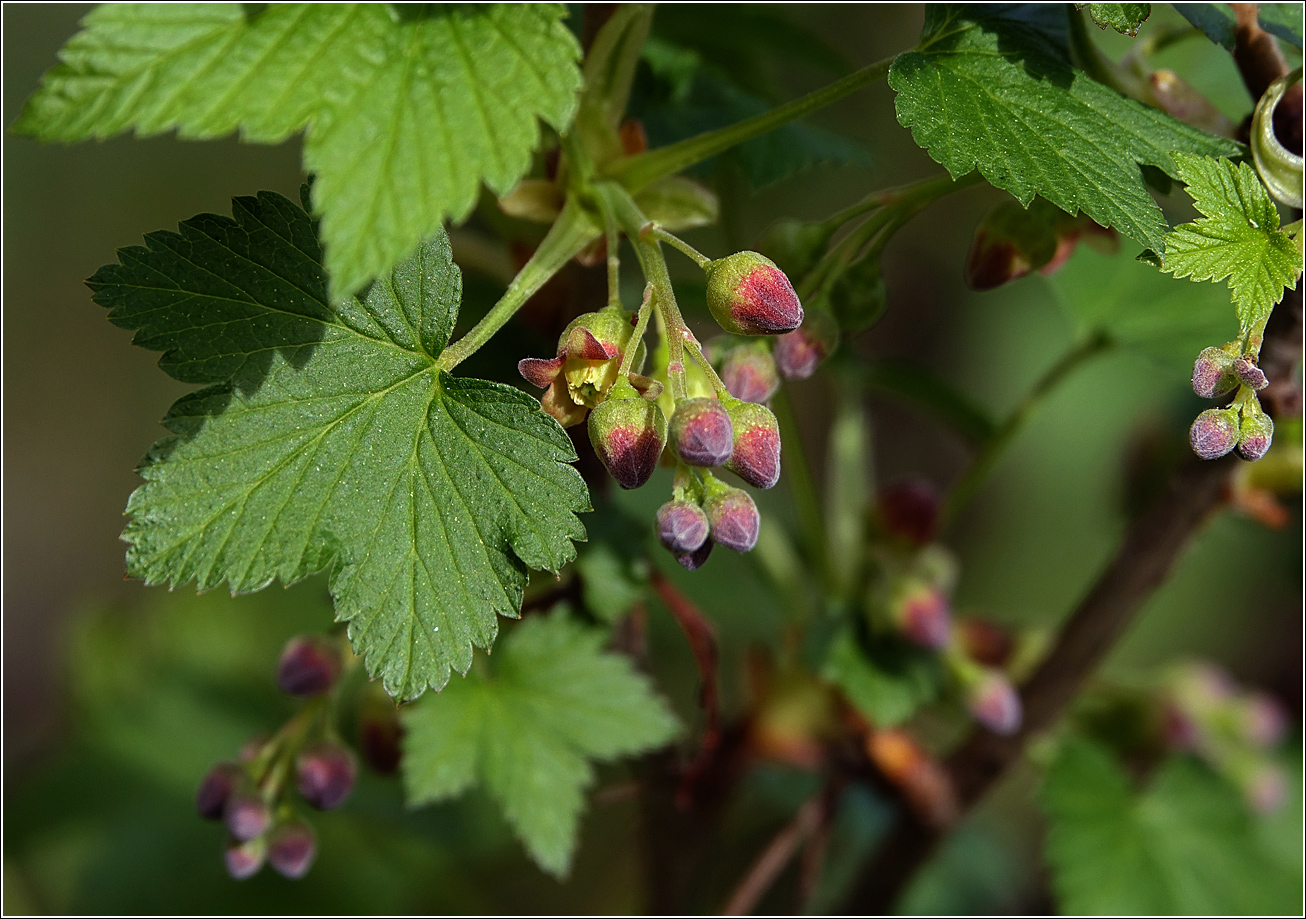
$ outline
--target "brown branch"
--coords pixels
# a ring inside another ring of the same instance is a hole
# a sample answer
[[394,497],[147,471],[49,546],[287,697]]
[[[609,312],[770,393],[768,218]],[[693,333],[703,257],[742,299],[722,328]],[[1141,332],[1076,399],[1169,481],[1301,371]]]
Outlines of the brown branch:
[[815,795],[802,805],[793,818],[772,840],[737,887],[721,914],[730,916],[747,915],[753,910],[792,859],[800,846],[820,827],[830,807],[829,795],[824,791]]

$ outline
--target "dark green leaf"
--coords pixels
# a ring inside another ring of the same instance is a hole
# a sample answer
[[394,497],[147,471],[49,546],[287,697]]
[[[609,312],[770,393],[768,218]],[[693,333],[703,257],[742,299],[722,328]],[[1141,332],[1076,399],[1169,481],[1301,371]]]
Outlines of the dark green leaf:
[[1139,28],[1150,15],[1150,4],[1128,3],[1091,3],[1087,4],[1077,4],[1078,7],[1088,6],[1090,15],[1094,23],[1103,29],[1110,27],[1119,33],[1136,36]]
[[462,281],[443,231],[362,295],[329,305],[315,227],[306,213],[281,196],[268,192],[234,201],[234,219],[204,214],[182,223],[179,231],[148,234],[145,246],[120,250],[121,264],[104,267],[88,282],[115,324],[137,330],[136,344],[164,352],[160,365],[180,381],[213,384],[179,400],[164,422],[174,435],[157,443],[140,467],[144,483],[128,501],[128,571],[146,582],[251,591],[328,569],[338,619],[347,620],[354,646],[393,695],[409,699],[446,682],[451,668],[466,672],[474,646],[488,647],[497,632],[497,615],[516,616],[529,567],[557,570],[575,555],[572,540],[585,538],[577,513],[589,505],[569,439],[531,396],[502,384],[449,376],[434,365],[455,322]]

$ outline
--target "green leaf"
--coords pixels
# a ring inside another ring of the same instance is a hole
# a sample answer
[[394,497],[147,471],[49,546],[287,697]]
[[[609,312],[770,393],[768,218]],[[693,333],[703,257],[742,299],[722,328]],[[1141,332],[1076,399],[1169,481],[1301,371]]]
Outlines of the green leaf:
[[1067,740],[1047,774],[1041,797],[1049,820],[1047,852],[1061,913],[1120,915],[1194,914],[1199,915],[1298,913],[1301,901],[1300,875],[1274,863],[1258,837],[1258,825],[1233,787],[1190,758],[1171,758],[1158,769],[1145,792],[1134,794],[1125,773],[1102,748],[1075,736]]
[[392,695],[408,699],[445,684],[451,667],[465,673],[475,646],[488,647],[497,632],[497,615],[517,615],[529,566],[556,571],[576,554],[572,542],[586,535],[575,513],[589,508],[568,437],[528,394],[502,384],[449,376],[434,365],[455,323],[462,282],[443,230],[361,296],[329,304],[315,227],[306,212],[277,194],[234,199],[234,219],[203,214],[120,252],[120,264],[103,267],[88,283],[114,323],[138,331],[134,343],[164,353],[159,365],[181,382],[213,384],[177,401],[164,422],[174,435],[157,443],[139,468],[145,481],[128,502],[128,573],[151,584],[217,586],[225,581],[234,593],[258,590],[278,579],[287,584],[327,568],[338,619],[347,620],[353,644]]
[[1090,3],[1088,4],[1075,4],[1080,8],[1087,6],[1093,22],[1103,29],[1109,27],[1120,33],[1135,37],[1140,26],[1150,16],[1150,4],[1126,3]]
[[898,121],[912,129],[914,139],[957,178],[978,168],[987,181],[1010,192],[1026,206],[1039,194],[1071,215],[1082,211],[1104,226],[1109,226],[1159,251],[1167,225],[1140,175],[1139,163],[1155,166],[1172,174],[1176,169],[1172,152],[1235,155],[1241,149],[1231,141],[1214,137],[1120,95],[1060,61],[1047,38],[1013,20],[987,17],[968,8],[930,6],[921,47],[898,56],[891,69],[888,82],[897,92]]
[[314,202],[321,217],[333,292],[350,294],[400,261],[447,219],[462,220],[475,203],[482,180],[497,194],[507,193],[528,169],[542,118],[560,131],[570,122],[580,81],[577,42],[561,21],[565,9],[559,4],[431,6],[401,18],[383,4],[273,4],[251,15],[236,4],[104,4],[90,13],[18,120],[14,130],[46,140],[72,141],[107,137],[133,128],[142,137],[175,129],[184,139],[216,138],[239,129],[244,140],[274,144],[305,128],[304,166],[315,175]]
[[1284,287],[1294,287],[1302,268],[1302,254],[1288,234],[1279,230],[1279,213],[1253,169],[1245,163],[1235,164],[1227,160],[1177,154],[1180,180],[1184,181],[1198,211],[1206,216],[1179,226],[1166,236],[1162,270],[1198,281],[1228,279],[1241,325],[1247,330],[1264,320],[1283,296]]
[[[1174,8],[1212,41],[1232,51],[1235,45],[1236,25],[1234,14],[1228,3],[1177,3]],[[1262,28],[1301,49],[1303,45],[1301,3],[1261,3],[1259,7],[1258,19]]]
[[912,717],[920,706],[935,699],[939,688],[937,668],[928,655],[916,653],[914,649],[899,646],[878,648],[874,654],[868,654],[862,649],[852,631],[846,630],[835,637],[829,648],[822,672],[823,678],[839,686],[853,705],[877,727],[888,728],[898,726]]
[[493,675],[475,673],[405,711],[404,780],[410,805],[425,804],[456,796],[479,781],[501,807],[537,864],[559,877],[569,870],[584,793],[594,774],[590,760],[609,760],[659,746],[675,736],[677,721],[626,657],[601,652],[605,632],[579,626],[561,609],[547,617],[530,617],[507,636],[492,659]]

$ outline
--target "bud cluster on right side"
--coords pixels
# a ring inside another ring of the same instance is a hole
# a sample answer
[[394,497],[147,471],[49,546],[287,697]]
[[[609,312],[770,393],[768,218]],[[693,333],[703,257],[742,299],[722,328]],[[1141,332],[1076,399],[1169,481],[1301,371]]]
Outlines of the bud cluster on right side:
[[1204,398],[1217,398],[1237,390],[1230,405],[1203,410],[1190,427],[1190,444],[1194,452],[1203,459],[1217,459],[1236,449],[1243,458],[1252,461],[1259,460],[1268,451],[1273,439],[1274,423],[1262,408],[1256,393],[1266,388],[1268,381],[1256,362],[1256,354],[1244,351],[1241,341],[1236,340],[1220,347],[1209,347],[1201,352],[1195,362],[1192,377],[1193,392]]

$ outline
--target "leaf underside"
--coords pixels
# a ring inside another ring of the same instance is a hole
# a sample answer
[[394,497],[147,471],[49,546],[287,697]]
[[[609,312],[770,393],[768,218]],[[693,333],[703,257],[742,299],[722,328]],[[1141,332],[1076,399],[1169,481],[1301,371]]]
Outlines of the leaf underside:
[[1210,135],[1120,95],[1056,58],[1047,37],[1020,23],[959,7],[929,7],[921,48],[899,55],[890,69],[889,82],[895,91],[899,123],[912,129],[914,139],[957,178],[977,168],[989,182],[1012,193],[1026,207],[1038,194],[1070,214],[1081,212],[1160,252],[1167,224],[1144,184],[1139,164],[1155,166],[1174,176],[1177,170],[1171,154],[1181,151],[1210,155],[1235,155],[1242,149],[1234,142]]
[[1265,320],[1288,287],[1295,288],[1302,265],[1302,255],[1287,233],[1280,231],[1278,210],[1250,165],[1205,157],[1178,155],[1179,174],[1202,217],[1177,227],[1167,235],[1163,269],[1179,277],[1190,277],[1196,281],[1229,281],[1241,326],[1246,330]]
[[186,139],[217,138],[239,130],[243,140],[274,144],[306,128],[304,166],[317,177],[312,198],[320,215],[333,293],[352,293],[408,255],[447,218],[462,220],[474,205],[482,181],[500,195],[512,189],[526,170],[539,139],[538,118],[563,131],[572,117],[580,81],[578,44],[562,22],[562,5],[467,4],[397,12],[388,4],[288,3],[250,12],[238,4],[104,4],[89,14],[19,118],[14,130],[46,140],[73,141],[106,137],[132,129],[143,137],[173,130]]
[[462,282],[443,231],[359,296],[329,304],[315,225],[302,209],[278,194],[234,199],[234,219],[203,214],[120,252],[120,264],[103,267],[88,283],[114,323],[137,331],[135,344],[164,352],[159,365],[182,382],[211,384],[177,401],[163,423],[174,433],[154,446],[139,468],[144,481],[127,503],[128,573],[151,584],[195,582],[201,591],[227,582],[233,593],[259,590],[275,580],[288,584],[327,568],[337,612],[368,669],[397,698],[412,698],[470,667],[473,646],[488,647],[496,635],[497,615],[517,616],[529,567],[556,571],[574,556],[574,541],[586,535],[576,514],[590,507],[569,438],[529,395],[503,384],[451,377],[434,366],[456,320]]
[[404,779],[409,804],[431,803],[459,795],[479,781],[494,798],[538,865],[557,876],[566,874],[571,861],[584,791],[595,775],[590,760],[610,760],[665,744],[677,731],[677,721],[626,657],[601,651],[605,632],[580,626],[561,609],[547,617],[529,618],[505,638],[493,659],[493,677],[475,674],[405,710]]

